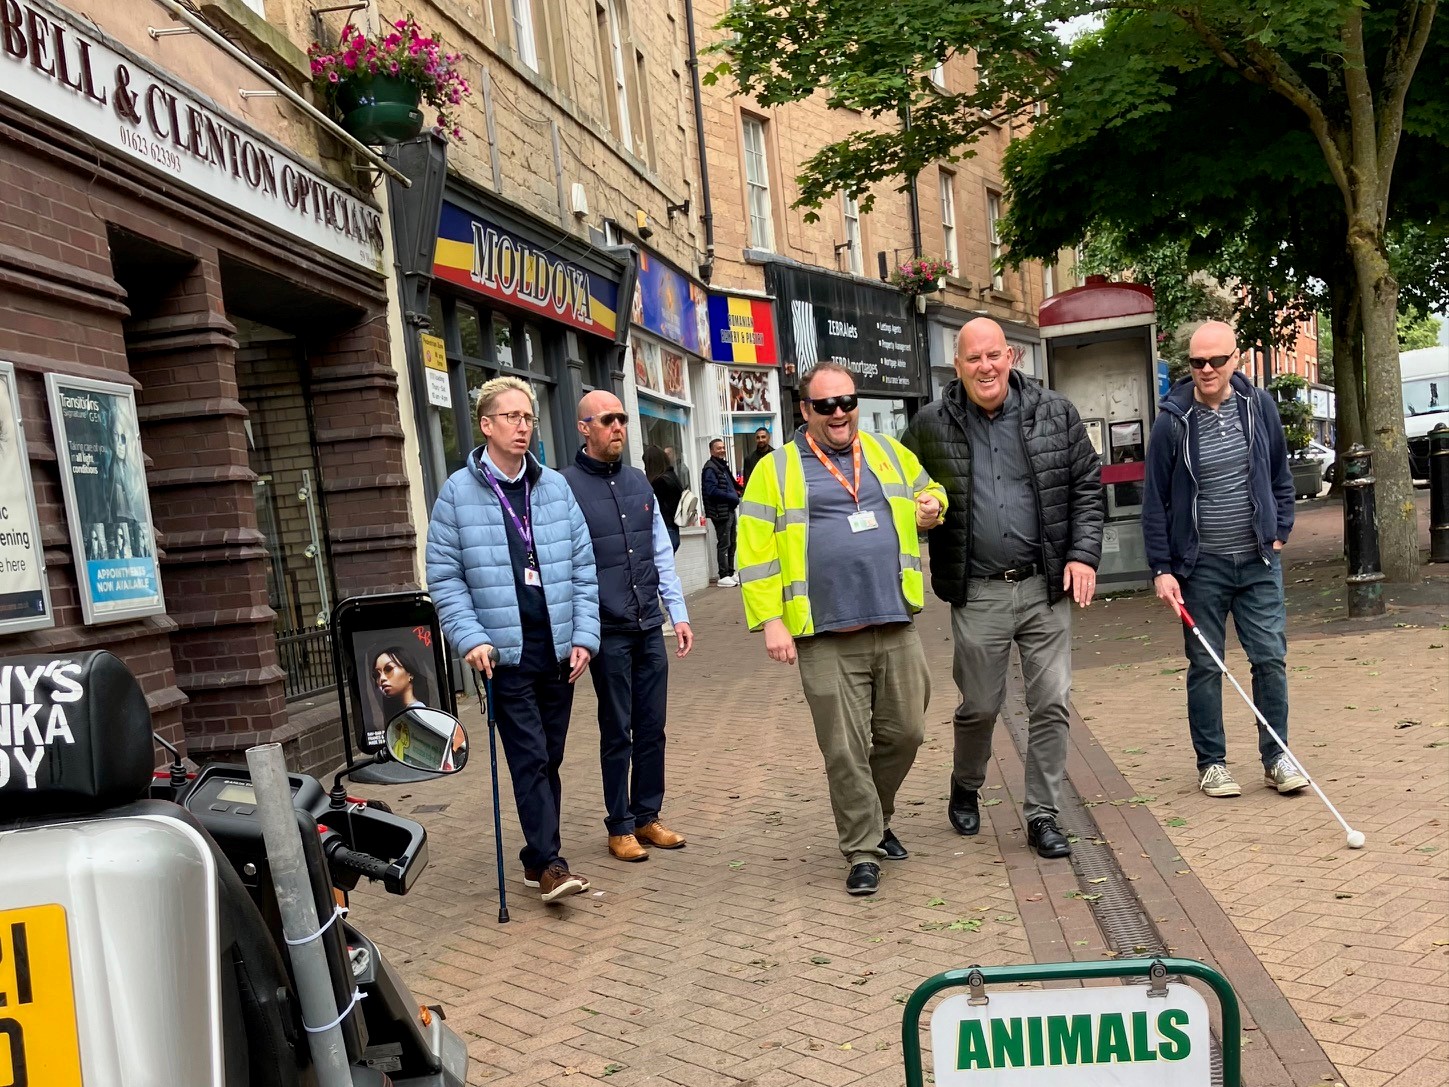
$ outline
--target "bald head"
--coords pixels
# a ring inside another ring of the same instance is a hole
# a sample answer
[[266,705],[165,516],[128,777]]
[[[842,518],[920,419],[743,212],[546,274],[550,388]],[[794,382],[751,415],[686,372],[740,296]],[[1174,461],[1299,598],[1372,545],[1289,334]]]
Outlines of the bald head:
[[1215,408],[1231,394],[1231,376],[1236,371],[1239,360],[1234,329],[1222,321],[1207,321],[1192,334],[1189,346],[1189,358],[1196,399]]
[[598,460],[612,462],[621,459],[626,438],[628,417],[620,400],[613,394],[604,390],[595,390],[586,394],[579,403],[577,417],[577,428],[584,441],[584,452]]
[[990,317],[980,317],[966,323],[957,335],[955,367],[967,397],[983,410],[994,413],[1004,403],[1009,391],[1009,373],[1012,362],[1012,355],[1001,326]]

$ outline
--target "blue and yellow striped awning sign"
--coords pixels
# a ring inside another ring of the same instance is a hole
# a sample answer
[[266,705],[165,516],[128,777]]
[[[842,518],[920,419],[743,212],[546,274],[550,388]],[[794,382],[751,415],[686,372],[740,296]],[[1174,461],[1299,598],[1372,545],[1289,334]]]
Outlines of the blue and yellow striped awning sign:
[[471,292],[608,339],[614,339],[618,325],[619,283],[548,252],[541,246],[445,201],[441,211],[433,274]]

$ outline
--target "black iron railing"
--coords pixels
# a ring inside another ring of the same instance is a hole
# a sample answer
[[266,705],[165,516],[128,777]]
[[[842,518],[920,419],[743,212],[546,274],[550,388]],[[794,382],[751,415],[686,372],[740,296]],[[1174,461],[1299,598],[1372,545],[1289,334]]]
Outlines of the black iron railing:
[[286,674],[285,690],[287,701],[303,699],[330,690],[336,686],[331,645],[331,627],[315,627],[295,631],[280,630],[276,633],[279,661]]

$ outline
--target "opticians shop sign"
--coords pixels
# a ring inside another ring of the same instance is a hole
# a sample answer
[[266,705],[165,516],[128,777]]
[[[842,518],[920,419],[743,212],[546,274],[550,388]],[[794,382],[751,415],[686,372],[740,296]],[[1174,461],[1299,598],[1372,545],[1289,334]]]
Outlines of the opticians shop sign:
[[168,79],[135,56],[105,43],[82,17],[40,0],[0,0],[0,94],[161,173],[171,180],[350,263],[380,272],[383,241],[381,213],[319,175],[279,146],[207,103],[201,95]]

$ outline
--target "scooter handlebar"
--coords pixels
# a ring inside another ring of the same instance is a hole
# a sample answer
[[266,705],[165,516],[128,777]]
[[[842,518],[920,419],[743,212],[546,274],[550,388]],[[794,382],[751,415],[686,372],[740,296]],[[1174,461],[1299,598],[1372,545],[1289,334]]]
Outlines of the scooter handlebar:
[[388,876],[391,866],[389,862],[365,853],[339,846],[329,856],[330,861],[375,880],[383,880]]

